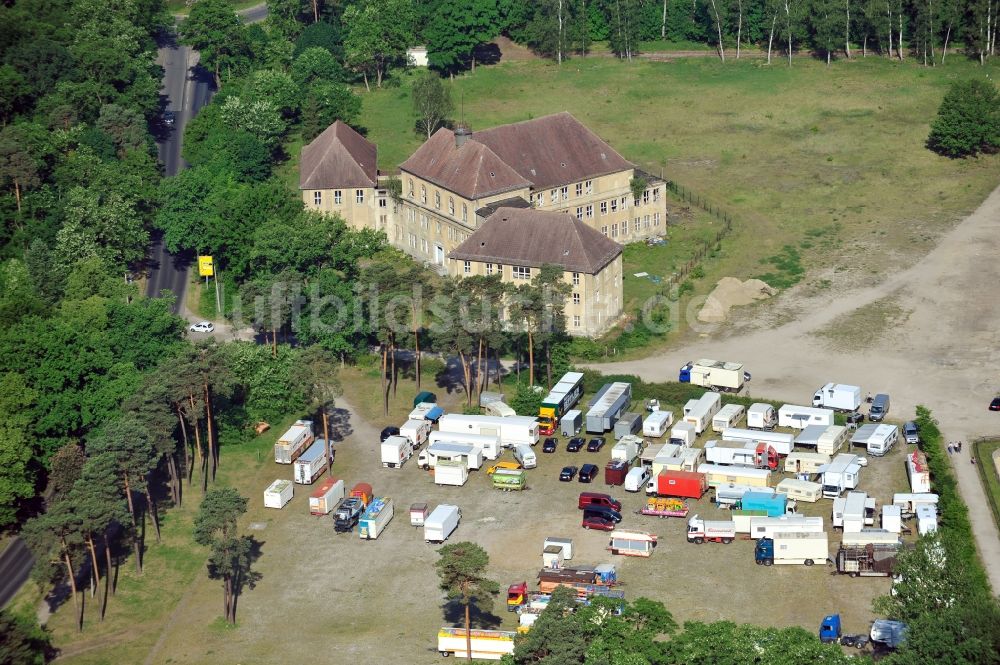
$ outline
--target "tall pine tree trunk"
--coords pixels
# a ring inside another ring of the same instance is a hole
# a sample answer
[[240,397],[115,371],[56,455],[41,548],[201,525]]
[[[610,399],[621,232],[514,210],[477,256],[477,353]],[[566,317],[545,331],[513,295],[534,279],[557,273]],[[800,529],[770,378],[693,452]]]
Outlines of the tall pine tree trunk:
[[389,409],[388,402],[389,395],[387,383],[388,359],[388,345],[384,342],[381,346],[381,388],[383,399],[383,415],[388,416]]
[[60,538],[63,551],[63,559],[67,572],[76,611],[77,630],[82,633],[83,627],[83,607],[80,599],[78,596],[78,591],[73,567],[69,552],[68,546],[64,538]]
[[469,602],[466,602],[464,612],[466,634],[467,650],[467,659],[471,661],[472,660],[471,637],[471,627],[470,606]]
[[157,543],[161,542],[161,536],[155,504],[152,499],[149,487],[148,477],[144,485],[144,493],[146,498],[147,508],[154,526]]
[[214,420],[211,405],[211,395],[210,386],[206,379],[203,383],[206,419],[206,436],[209,456],[211,461],[212,480],[214,481],[219,462],[218,448],[215,433]]
[[105,585],[106,587],[104,603],[106,607],[107,601],[107,590],[109,586],[113,596],[116,592],[116,584],[110,584],[112,576],[112,560],[110,550],[109,536],[106,530],[103,537],[104,545],[104,549],[106,564],[106,568]]
[[850,0],[846,0],[845,3],[846,10],[845,33],[845,50],[846,56],[849,60],[851,58],[850,41]]
[[179,401],[176,405],[176,409],[180,426],[184,451],[184,463],[185,473],[189,485],[190,485],[193,469],[189,455],[190,444],[185,421]]
[[124,484],[128,507],[134,532],[133,545],[134,550],[137,574],[141,575],[142,571],[141,550],[139,542],[139,536],[140,532],[138,523],[136,518],[132,492],[127,472],[124,475]]
[[[100,585],[101,578],[99,568],[97,556],[92,534],[88,531],[86,537],[86,541],[91,558],[92,570],[92,577],[94,581],[92,597],[96,594],[97,589]],[[103,615],[100,619],[103,620]]]

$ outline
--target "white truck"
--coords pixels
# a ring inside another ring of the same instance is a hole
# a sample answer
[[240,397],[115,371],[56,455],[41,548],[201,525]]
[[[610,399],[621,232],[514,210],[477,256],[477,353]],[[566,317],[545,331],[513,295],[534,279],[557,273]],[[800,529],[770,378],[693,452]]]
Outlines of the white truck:
[[858,485],[862,464],[859,456],[848,453],[842,453],[834,457],[830,464],[822,468],[821,477],[821,483],[823,487],[823,497],[828,498],[838,498],[846,490],[855,489]]
[[440,432],[448,432],[499,437],[502,446],[509,447],[519,444],[535,445],[539,438],[537,418],[522,416],[499,417],[495,416],[456,414],[445,414],[438,422]]
[[771,517],[764,516],[751,518],[749,536],[754,539],[763,538],[774,538],[776,534],[795,533],[824,533],[824,525],[823,518],[818,516],[790,515]]
[[440,504],[424,519],[424,538],[426,543],[441,543],[447,540],[457,527],[461,519],[461,512],[458,506],[446,504]]
[[651,413],[646,417],[643,423],[643,435],[647,437],[658,438],[665,435],[673,422],[673,413],[669,411],[658,410]]
[[414,449],[418,448],[428,440],[432,425],[430,421],[422,419],[412,419],[405,422],[400,428],[400,435],[408,438],[411,442]]
[[296,483],[303,484],[310,484],[328,468],[328,459],[326,449],[326,440],[317,438],[295,461],[293,465],[293,478]]
[[867,424],[860,427],[850,439],[852,445],[864,446],[870,455],[883,456],[889,452],[898,440],[899,436],[898,426],[886,424]]
[[[437,649],[442,657],[453,655],[461,659],[501,660],[504,655],[512,654],[514,649],[514,639],[518,633],[513,632],[490,630],[472,630],[468,637],[464,628],[442,627],[438,633],[438,644]],[[469,644],[471,640],[471,656],[469,652]]]
[[456,461],[461,461],[466,464],[468,470],[479,469],[483,462],[483,451],[476,446],[467,444],[444,442],[439,442],[430,445],[419,453],[417,458],[418,466],[427,469],[434,468],[441,460]]
[[766,403],[753,403],[747,410],[747,429],[771,430],[777,425],[777,415],[773,406]]
[[829,548],[828,535],[824,533],[791,533],[777,533],[771,538],[763,538],[757,541],[755,548],[755,560],[758,565],[793,564],[811,566],[815,563],[825,563],[829,558]]
[[925,455],[920,450],[915,450],[906,456],[905,461],[907,475],[912,493],[917,494],[931,492],[931,482],[929,469]]
[[439,459],[434,467],[434,481],[437,485],[460,486],[464,485],[468,479],[468,469],[464,461],[458,460],[451,460]]
[[720,409],[712,418],[712,430],[719,433],[723,432],[726,429],[738,426],[743,417],[745,409],[742,405],[736,404],[727,404]]
[[695,432],[698,436],[711,426],[714,417],[721,407],[721,396],[715,392],[706,392],[697,400],[692,399],[687,402],[683,409],[683,421],[689,423],[694,426]]
[[447,443],[471,445],[480,448],[485,459],[494,460],[501,455],[503,448],[498,435],[485,435],[465,434],[453,432],[432,431],[430,435],[429,440],[431,445],[438,443]]
[[377,539],[394,515],[394,507],[391,497],[374,497],[359,520],[358,527],[359,538],[364,540]]
[[400,435],[389,436],[380,446],[381,463],[384,468],[401,468],[406,461],[413,455],[413,446],[412,442],[408,437]]
[[734,392],[739,392],[750,378],[749,373],[745,372],[742,363],[702,359],[695,362],[689,362],[680,368],[679,372],[678,381],[723,391]]
[[737,428],[728,428],[722,431],[722,437],[724,441],[732,441],[766,443],[773,447],[778,455],[785,456],[792,452],[795,437],[792,433],[762,431]]
[[816,425],[829,426],[834,425],[834,413],[832,409],[785,404],[778,409],[778,426],[801,430],[810,425]]
[[736,525],[732,520],[724,521],[709,521],[701,519],[697,514],[688,521],[687,540],[696,544],[701,544],[705,542],[720,542],[724,544],[730,544],[736,537]]
[[675,424],[670,431],[669,441],[670,443],[688,447],[694,444],[697,438],[697,433],[694,425],[685,421],[682,421]]
[[644,446],[644,442],[642,438],[634,435],[626,435],[613,446],[611,452],[611,460],[625,461],[628,465],[633,464],[640,454]]
[[849,412],[856,411],[860,408],[862,400],[861,387],[852,385],[827,383],[815,392],[813,399],[813,406]]
[[299,456],[313,441],[312,421],[306,420],[297,420],[278,440],[274,446],[275,463],[292,464]]

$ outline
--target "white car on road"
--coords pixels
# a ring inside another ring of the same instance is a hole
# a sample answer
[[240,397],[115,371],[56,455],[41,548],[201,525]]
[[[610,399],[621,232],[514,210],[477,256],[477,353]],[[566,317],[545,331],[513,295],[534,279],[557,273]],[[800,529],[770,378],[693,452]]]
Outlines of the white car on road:
[[193,332],[210,333],[214,332],[214,324],[210,322],[206,321],[202,321],[193,324],[189,327],[189,331]]

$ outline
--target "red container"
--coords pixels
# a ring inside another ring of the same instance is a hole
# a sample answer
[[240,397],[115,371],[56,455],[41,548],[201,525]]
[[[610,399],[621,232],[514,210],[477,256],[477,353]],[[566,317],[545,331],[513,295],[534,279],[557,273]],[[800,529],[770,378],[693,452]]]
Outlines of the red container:
[[663,470],[657,475],[657,495],[663,497],[673,497],[699,499],[708,490],[707,480],[704,474],[695,472]]
[[616,460],[608,463],[605,467],[605,483],[608,485],[623,485],[629,468],[627,463],[620,460]]

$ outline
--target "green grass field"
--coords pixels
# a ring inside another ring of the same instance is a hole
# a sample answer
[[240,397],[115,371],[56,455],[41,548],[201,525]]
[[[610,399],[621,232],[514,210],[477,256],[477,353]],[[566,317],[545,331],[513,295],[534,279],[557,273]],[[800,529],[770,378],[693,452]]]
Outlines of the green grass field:
[[998,478],[997,469],[993,461],[993,453],[1000,449],[1000,440],[995,439],[979,441],[973,444],[973,454],[976,459],[980,477],[989,501],[993,516],[999,530],[1000,528],[1000,478]]

